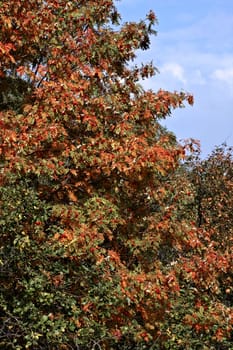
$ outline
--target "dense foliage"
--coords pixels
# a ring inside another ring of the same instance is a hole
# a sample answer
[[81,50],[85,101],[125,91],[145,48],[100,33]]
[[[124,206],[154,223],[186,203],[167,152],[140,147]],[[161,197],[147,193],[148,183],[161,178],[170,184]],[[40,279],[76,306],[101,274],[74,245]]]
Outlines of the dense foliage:
[[179,145],[174,135],[161,126],[160,120],[170,115],[173,109],[193,102],[192,96],[182,93],[144,91],[139,84],[140,80],[154,75],[156,70],[151,63],[140,66],[134,65],[135,51],[148,49],[156,18],[150,11],[145,20],[120,25],[120,17],[112,0],[46,0],[9,0],[0,2],[0,227],[0,349],[78,349],[82,350],[155,349],[230,349],[232,342],[233,306],[232,203],[233,197],[232,150],[219,147],[205,162],[195,155],[185,156],[187,146]]

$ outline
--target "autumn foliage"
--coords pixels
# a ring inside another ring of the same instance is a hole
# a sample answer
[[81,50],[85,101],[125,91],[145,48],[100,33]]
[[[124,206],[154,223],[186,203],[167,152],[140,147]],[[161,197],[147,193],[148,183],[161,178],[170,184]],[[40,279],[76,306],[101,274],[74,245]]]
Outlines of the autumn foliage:
[[233,308],[232,202],[233,198],[232,153],[230,149],[218,148],[205,162],[193,152],[188,158],[188,145],[179,144],[174,135],[161,126],[160,120],[170,115],[173,109],[194,103],[190,94],[163,91],[143,91],[139,81],[155,74],[156,70],[151,63],[139,66],[135,64],[136,50],[149,48],[151,35],[156,34],[153,27],[157,19],[152,11],[139,23],[122,23],[112,0],[65,1],[61,0],[0,1],[0,214],[0,347],[4,349],[80,349],[84,350],[95,349],[230,349],[232,340]]

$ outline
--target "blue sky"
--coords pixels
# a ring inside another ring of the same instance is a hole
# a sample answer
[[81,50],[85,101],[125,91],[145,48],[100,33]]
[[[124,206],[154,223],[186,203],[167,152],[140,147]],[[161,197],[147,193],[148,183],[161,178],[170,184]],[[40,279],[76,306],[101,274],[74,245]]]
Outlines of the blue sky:
[[224,142],[233,146],[233,9],[233,0],[122,0],[115,3],[124,21],[144,19],[150,8],[155,12],[159,22],[155,29],[158,31],[158,35],[151,40],[151,48],[143,53],[139,52],[137,61],[144,62],[153,60],[154,65],[159,69],[160,74],[144,82],[144,87],[156,91],[160,88],[172,91],[184,90],[194,95],[195,103],[193,107],[188,106],[184,109],[176,110],[165,122],[166,127],[175,133],[179,139],[194,138],[201,141],[202,154],[204,157],[212,151],[215,146]]

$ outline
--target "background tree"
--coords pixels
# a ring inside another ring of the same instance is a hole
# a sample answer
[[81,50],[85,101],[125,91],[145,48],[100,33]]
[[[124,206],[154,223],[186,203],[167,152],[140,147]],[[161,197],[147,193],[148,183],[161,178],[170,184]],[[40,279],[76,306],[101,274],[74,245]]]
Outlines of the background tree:
[[[187,348],[197,346],[187,334],[192,330],[196,340],[202,335],[207,346],[212,345],[220,331],[229,339],[230,331],[226,325],[226,316],[230,328],[232,311],[231,307],[226,308],[219,319],[212,314],[217,302],[206,309],[201,328],[199,319],[193,321],[198,299],[193,291],[197,290],[200,297],[203,292],[202,276],[192,274],[197,262],[209,243],[210,230],[201,231],[189,214],[195,206],[195,185],[180,165],[184,155],[184,149],[169,132],[160,125],[160,120],[170,114],[173,108],[182,107],[186,101],[192,104],[192,96],[182,93],[144,91],[138,84],[139,80],[152,76],[156,71],[152,64],[138,66],[132,63],[137,49],[148,49],[156,18],[151,11],[145,20],[119,25],[120,17],[112,1],[106,1],[21,0],[1,2],[0,11],[0,93],[1,218],[0,255],[1,283],[0,306],[1,315],[0,340],[2,347],[12,349],[108,349]],[[208,316],[213,322],[210,336],[203,327],[209,327]],[[187,295],[189,307],[184,311]],[[181,174],[185,174],[182,180],[183,190],[180,182]],[[178,333],[177,319],[181,328]]]
[[[183,225],[182,232],[186,232],[186,238],[182,234],[183,240],[181,244],[182,249],[164,249],[168,256],[168,261],[174,266],[180,289],[177,297],[172,299],[171,308],[161,326],[167,336],[165,348],[174,349],[186,349],[190,348],[199,349],[230,349],[232,345],[232,236],[231,228],[232,224],[231,210],[232,192],[232,180],[231,176],[232,166],[232,148],[224,146],[216,148],[208,158],[203,160],[200,156],[199,145],[192,142],[185,146],[192,149],[191,155],[186,157],[185,162],[179,166],[166,183],[173,195],[174,207],[173,215],[170,220],[174,223],[174,215]],[[176,225],[177,230],[181,228]]]
[[218,275],[216,281],[212,280],[212,288],[216,293],[221,301],[228,307],[232,307],[232,286],[233,282],[232,277],[232,241],[233,233],[232,228],[233,218],[231,209],[233,204],[232,201],[233,179],[232,175],[233,165],[233,159],[232,148],[225,145],[216,148],[208,158],[203,160],[198,157],[192,162],[190,178],[195,188],[195,195],[196,219],[197,225],[200,229],[209,232],[210,238],[209,250],[206,255],[212,254],[213,270],[218,270]]

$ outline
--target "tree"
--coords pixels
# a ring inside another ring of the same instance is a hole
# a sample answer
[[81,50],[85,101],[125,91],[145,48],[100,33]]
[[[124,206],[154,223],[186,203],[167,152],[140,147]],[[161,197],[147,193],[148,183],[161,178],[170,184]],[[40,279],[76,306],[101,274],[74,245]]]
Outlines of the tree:
[[[185,268],[197,260],[191,249],[204,247],[206,241],[192,244],[195,237],[194,222],[189,222],[187,213],[182,211],[186,206],[190,184],[188,177],[182,195],[177,180],[184,149],[169,132],[160,125],[160,120],[170,114],[173,108],[182,107],[186,101],[192,105],[192,96],[182,93],[144,91],[138,84],[140,80],[152,76],[157,71],[151,63],[138,67],[133,61],[137,49],[148,49],[156,18],[151,11],[143,21],[119,25],[120,17],[112,1],[17,0],[0,2],[0,69],[1,179],[1,251],[1,283],[0,306],[1,315],[0,342],[2,347],[12,349],[135,349],[180,347],[190,349],[181,333],[174,341],[175,329],[166,328],[184,300],[190,285],[189,274],[182,274]],[[189,318],[185,315],[187,322],[181,322],[185,335],[191,329]],[[195,306],[196,300],[189,298],[191,307]]]
[[212,255],[212,264],[210,273],[216,272],[216,279],[212,279],[212,284],[211,288],[218,296],[219,301],[228,307],[232,308],[233,295],[232,284],[232,269],[233,265],[232,254],[233,249],[232,242],[233,233],[232,228],[233,218],[232,213],[233,179],[232,175],[233,165],[233,159],[232,148],[222,144],[220,147],[216,147],[208,158],[203,160],[198,156],[192,163],[191,171],[189,176],[194,186],[195,190],[194,202],[196,209],[196,218],[197,225],[200,229],[209,232],[210,240],[209,249],[207,249],[204,258],[208,259],[208,255]]
[[[181,246],[179,250],[166,249],[171,264],[175,265],[176,273],[180,289],[178,296],[171,300],[171,307],[160,328],[161,333],[169,335],[163,344],[165,348],[174,349],[231,349],[233,337],[232,328],[232,267],[232,206],[232,148],[224,146],[217,147],[207,159],[201,159],[199,145],[192,140],[185,147],[191,150],[191,154],[186,156],[185,162],[179,166],[166,182],[166,186],[171,188],[169,192],[173,195],[174,210],[171,218],[172,222],[183,222],[182,232],[186,232],[186,237],[182,236]],[[176,226],[175,230],[180,230],[180,226]]]

